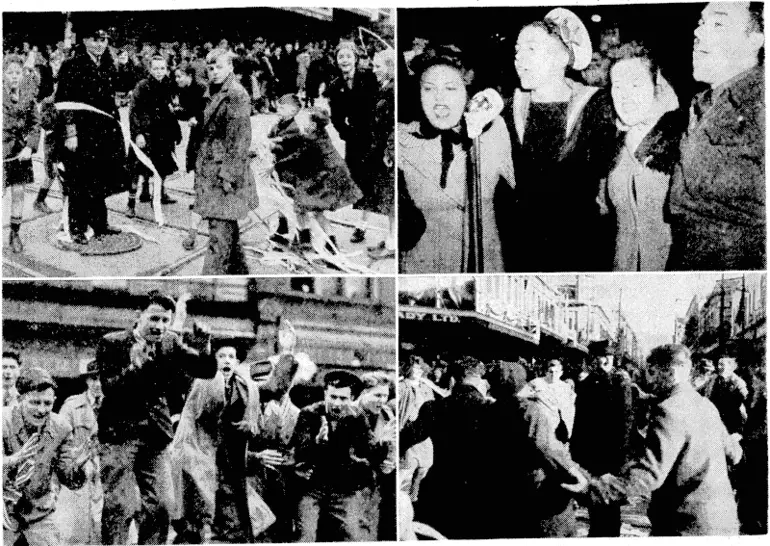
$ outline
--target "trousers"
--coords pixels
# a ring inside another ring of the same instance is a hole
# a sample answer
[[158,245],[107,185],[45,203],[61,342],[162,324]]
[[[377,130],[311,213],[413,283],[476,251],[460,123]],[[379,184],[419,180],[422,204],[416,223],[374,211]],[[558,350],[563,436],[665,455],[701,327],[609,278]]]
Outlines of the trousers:
[[237,220],[224,220],[209,218],[209,248],[204,260],[202,275],[244,275],[249,273],[240,239],[239,227]]
[[378,523],[376,514],[372,514],[371,489],[365,488],[349,494],[309,492],[303,495],[299,501],[298,512],[299,542],[335,541],[344,542],[364,542],[376,540]]
[[[100,453],[101,465],[101,477],[104,490],[104,503],[102,515],[102,537],[104,544],[127,544],[131,519],[136,519],[140,544],[165,544],[168,538],[172,489],[171,472],[166,450],[148,447],[138,440],[132,440],[121,444],[102,444]],[[139,501],[137,502],[136,491],[138,487]]]

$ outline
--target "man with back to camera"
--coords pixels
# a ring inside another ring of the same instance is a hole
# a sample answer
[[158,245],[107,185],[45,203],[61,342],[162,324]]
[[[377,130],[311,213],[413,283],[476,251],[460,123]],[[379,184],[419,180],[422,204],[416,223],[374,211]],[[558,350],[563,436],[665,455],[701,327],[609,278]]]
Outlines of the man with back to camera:
[[691,105],[689,127],[681,143],[681,159],[674,173],[669,199],[673,242],[667,270],[731,270],[764,269],[766,261],[765,135],[764,72],[764,35],[763,2],[711,2],[702,11],[693,46],[693,78],[711,87],[695,97]]
[[[328,372],[324,378],[325,390],[324,401],[318,402],[302,409],[295,429],[293,443],[296,468],[301,480],[298,513],[299,542],[336,541],[354,541],[359,542],[376,540],[376,518],[372,522],[365,515],[375,483],[373,467],[384,461],[384,454],[378,453],[366,419],[352,404],[360,389],[360,379],[350,372],[340,370]],[[326,536],[319,536],[318,531],[326,528]]]
[[212,378],[217,370],[217,363],[210,353],[210,335],[207,327],[193,322],[194,347],[183,342],[180,333],[170,330],[173,316],[186,316],[186,296],[182,296],[177,303],[169,297],[153,291],[148,297],[133,328],[108,334],[101,339],[97,347],[96,356],[104,396],[98,419],[102,484],[104,488],[104,505],[102,519],[102,539],[105,544],[127,544],[129,521],[135,514],[130,494],[138,484],[142,507],[137,520],[139,542],[143,544],[166,544],[169,527],[169,512],[171,487],[166,448],[174,437],[170,407],[179,402],[188,389],[190,377]]
[[640,455],[629,462],[617,476],[606,474],[599,480],[592,479],[589,484],[562,485],[575,493],[591,491],[597,505],[599,497],[610,504],[636,497],[650,498],[648,511],[652,536],[671,536],[694,535],[698,536],[737,535],[739,530],[736,503],[728,475],[728,463],[735,464],[742,456],[736,435],[730,435],[722,423],[715,406],[696,392],[690,381],[692,364],[689,350],[682,345],[673,344],[655,347],[648,358],[647,376],[651,391],[658,401],[651,408],[647,432]]
[[72,429],[65,419],[52,412],[56,396],[54,391],[56,384],[48,372],[38,367],[27,367],[20,374],[17,383],[19,394],[19,404],[3,408],[3,546],[14,546],[22,536],[28,546],[54,546],[62,543],[61,533],[55,517],[59,483],[71,489],[82,488],[86,477],[83,467],[91,456],[91,442],[77,443]]

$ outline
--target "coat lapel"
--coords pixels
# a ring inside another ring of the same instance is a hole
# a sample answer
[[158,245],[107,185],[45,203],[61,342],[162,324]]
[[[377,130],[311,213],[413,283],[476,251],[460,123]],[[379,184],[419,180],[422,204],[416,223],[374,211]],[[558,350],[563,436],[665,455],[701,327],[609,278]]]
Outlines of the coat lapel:
[[204,126],[208,125],[224,99],[227,95],[233,79],[233,74],[227,77],[219,91],[213,96],[210,95],[210,87],[206,92],[210,99],[210,100],[206,106],[204,113]]

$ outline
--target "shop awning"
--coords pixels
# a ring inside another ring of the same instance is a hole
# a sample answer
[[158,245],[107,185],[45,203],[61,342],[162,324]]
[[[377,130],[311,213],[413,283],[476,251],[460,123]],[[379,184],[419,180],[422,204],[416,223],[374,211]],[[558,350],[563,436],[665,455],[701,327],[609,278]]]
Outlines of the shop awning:
[[535,344],[539,344],[539,335],[524,329],[517,328],[510,324],[474,311],[445,309],[414,306],[399,308],[399,318],[416,322],[451,323],[472,323],[481,325],[485,327],[517,338]]

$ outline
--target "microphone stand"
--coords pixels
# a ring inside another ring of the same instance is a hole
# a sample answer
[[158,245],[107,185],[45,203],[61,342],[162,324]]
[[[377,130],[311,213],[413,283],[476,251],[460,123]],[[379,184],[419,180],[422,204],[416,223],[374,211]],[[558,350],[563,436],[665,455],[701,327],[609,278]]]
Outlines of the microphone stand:
[[468,184],[468,214],[469,236],[468,259],[465,273],[484,273],[484,265],[483,235],[482,218],[481,181],[481,168],[480,137],[475,137],[469,151],[469,159],[467,171]]

